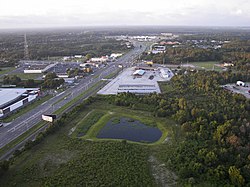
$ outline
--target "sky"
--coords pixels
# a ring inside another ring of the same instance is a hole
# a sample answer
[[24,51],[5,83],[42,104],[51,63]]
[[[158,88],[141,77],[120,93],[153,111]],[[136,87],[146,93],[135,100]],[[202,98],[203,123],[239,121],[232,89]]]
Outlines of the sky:
[[250,26],[250,0],[153,0],[69,0],[0,0],[0,28],[28,28],[51,27],[74,26],[113,26],[146,25],[181,26]]

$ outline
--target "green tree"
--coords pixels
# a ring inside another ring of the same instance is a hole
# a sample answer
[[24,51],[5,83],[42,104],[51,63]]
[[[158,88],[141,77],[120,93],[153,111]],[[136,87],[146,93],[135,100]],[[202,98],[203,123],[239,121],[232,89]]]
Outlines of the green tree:
[[230,166],[229,171],[228,169],[229,176],[231,180],[232,183],[237,186],[243,186],[245,182],[245,180],[240,173],[240,170],[238,169],[234,166]]

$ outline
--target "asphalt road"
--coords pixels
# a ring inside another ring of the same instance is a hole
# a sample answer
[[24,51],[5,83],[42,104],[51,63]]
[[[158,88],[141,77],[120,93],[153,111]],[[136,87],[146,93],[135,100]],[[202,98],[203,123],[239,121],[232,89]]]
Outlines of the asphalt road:
[[133,62],[135,58],[141,54],[146,48],[146,46],[138,47],[141,45],[136,44],[134,49],[118,59],[118,61],[109,64],[104,68],[96,71],[93,76],[89,76],[79,82],[79,84],[59,94],[37,107],[23,115],[17,118],[10,123],[6,126],[0,128],[0,148],[4,147],[4,146],[12,141],[21,135],[41,121],[41,116],[44,114],[50,114],[54,112],[63,106],[82,93],[98,82],[103,78],[112,73],[117,71],[119,69],[118,65],[121,64],[124,66],[129,66]]

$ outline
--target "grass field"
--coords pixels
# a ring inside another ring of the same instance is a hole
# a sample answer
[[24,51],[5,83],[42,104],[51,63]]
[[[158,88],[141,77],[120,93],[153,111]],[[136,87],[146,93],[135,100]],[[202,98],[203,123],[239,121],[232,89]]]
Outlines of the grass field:
[[158,82],[160,89],[162,93],[167,93],[173,91],[175,89],[171,83],[172,82]]
[[221,67],[215,65],[220,63],[219,62],[213,61],[209,61],[207,62],[191,62],[189,63],[201,69],[212,70],[218,71],[222,71],[224,69]]
[[1,68],[0,75],[9,74],[7,73],[15,69],[15,67],[4,67],[0,68],[0,70]]
[[12,75],[15,75],[21,78],[22,79],[37,79],[39,77],[43,76],[43,74],[37,74],[35,73],[31,74],[27,73],[29,74],[21,73],[17,73]]
[[30,136],[31,134],[36,132],[39,129],[47,123],[44,121],[42,121],[36,125],[35,126],[31,128],[20,136],[2,148],[0,150],[0,156],[1,156],[7,151],[20,143]]
[[55,110],[54,114],[60,114],[62,113],[69,107],[84,97],[84,96],[92,91],[102,84],[102,82],[98,82],[95,84],[87,90],[83,92],[72,100],[56,111]]
[[[9,170],[4,176],[0,177],[0,182],[1,186],[156,186],[155,181],[151,172],[151,166],[148,160],[151,153],[151,147],[146,144],[129,143],[129,142],[109,140],[102,141],[88,140],[81,138],[76,138],[77,132],[85,132],[92,128],[94,124],[106,115],[117,114],[117,116],[125,115],[135,119],[139,119],[146,123],[155,122],[156,118],[153,118],[151,113],[143,111],[135,111],[125,107],[121,107],[106,103],[104,100],[99,100],[86,107],[80,112],[73,113],[61,128],[53,134],[49,135],[40,143],[31,149],[24,152],[15,159]],[[175,124],[173,121],[159,118],[157,120],[167,132]],[[75,131],[69,135],[73,128]]]

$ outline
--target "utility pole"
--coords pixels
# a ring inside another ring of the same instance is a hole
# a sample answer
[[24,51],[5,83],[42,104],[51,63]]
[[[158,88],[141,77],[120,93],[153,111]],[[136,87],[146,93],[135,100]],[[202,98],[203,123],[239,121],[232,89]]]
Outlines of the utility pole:
[[26,34],[25,32],[24,37],[24,58],[25,60],[29,60],[29,55],[28,46]]

